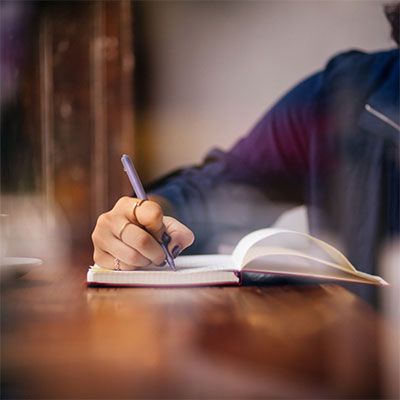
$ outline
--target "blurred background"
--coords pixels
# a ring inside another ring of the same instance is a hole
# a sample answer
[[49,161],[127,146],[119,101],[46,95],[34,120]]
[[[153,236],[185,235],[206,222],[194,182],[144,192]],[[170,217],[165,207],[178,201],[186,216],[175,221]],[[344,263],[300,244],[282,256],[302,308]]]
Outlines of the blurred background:
[[[6,377],[40,386],[44,379],[53,387],[86,370],[87,362],[93,360],[102,373],[105,359],[118,367],[128,360],[133,365],[146,352],[138,377],[149,377],[165,354],[162,343],[149,336],[156,345],[148,351],[141,338],[160,328],[172,349],[188,350],[194,337],[200,343],[194,354],[195,363],[183,366],[187,377],[199,375],[219,379],[215,355],[226,347],[213,346],[212,332],[227,333],[235,350],[246,329],[245,321],[225,325],[231,316],[230,308],[241,307],[247,312],[246,303],[232,299],[221,317],[206,308],[204,321],[197,315],[194,335],[182,325],[185,337],[168,334],[180,317],[190,319],[187,306],[192,300],[182,292],[151,292],[149,296],[161,313],[154,326],[140,292],[131,292],[134,313],[129,307],[129,297],[114,297],[114,293],[88,291],[68,285],[70,277],[86,268],[92,261],[91,233],[100,214],[110,209],[118,198],[133,192],[119,162],[123,153],[131,154],[144,183],[182,166],[198,163],[211,148],[229,149],[238,138],[246,134],[267,109],[295,84],[323,67],[334,54],[351,49],[370,51],[394,47],[381,0],[171,1],[8,1],[0,0],[0,154],[1,160],[0,231],[0,279],[7,266],[4,256],[41,258],[49,267],[37,279],[19,286],[22,290],[32,285],[31,297],[18,296],[19,290],[12,291],[4,302],[3,325],[7,344],[12,343],[5,357]],[[250,312],[249,326],[258,330],[260,343],[288,332],[291,345],[275,356],[284,361],[294,348],[304,336],[306,349],[316,340],[320,345],[314,351],[322,362],[315,378],[339,388],[368,388],[380,379],[387,399],[398,392],[398,329],[400,322],[400,249],[397,244],[386,249],[381,259],[382,275],[392,286],[383,293],[382,310],[396,328],[374,333],[375,323],[372,315],[361,313],[355,321],[348,319],[357,312],[352,297],[344,296],[335,315],[328,310],[337,303],[317,303],[300,303],[292,310],[268,297],[271,308],[266,307],[255,297],[255,314]],[[307,229],[305,213],[302,209],[285,215],[277,224],[296,229]],[[135,383],[130,369],[113,369],[117,383],[126,376],[130,386]],[[82,380],[98,379],[95,370],[70,381],[72,390]],[[382,376],[371,376],[371,382],[351,381],[352,377],[363,377],[376,367]],[[50,285],[49,269],[62,276],[64,285]],[[129,327],[122,343],[113,341],[116,331]],[[280,310],[287,311],[289,324],[280,325]],[[366,327],[367,335],[360,340],[355,327]],[[227,368],[226,378],[242,384]],[[68,345],[66,350],[60,347],[57,334]],[[32,371],[31,366],[38,371],[16,377],[19,371]],[[300,331],[289,332],[291,324],[298,324]],[[172,300],[178,305],[176,314],[171,314]],[[175,365],[183,359],[173,350]],[[199,351],[207,347],[212,350],[203,357]],[[330,326],[336,314],[344,317]],[[381,358],[367,362],[378,351]],[[67,350],[66,362],[58,356]],[[297,297],[289,297],[289,304],[295,304]],[[166,321],[177,314],[172,325]],[[321,324],[321,334],[313,330]],[[251,346],[258,353],[256,340]],[[135,318],[144,315],[139,325]]]
[[120,164],[120,155],[127,152],[133,156],[140,174],[145,182],[178,167],[199,162],[211,146],[226,149],[247,132],[269,106],[298,81],[320,69],[333,54],[353,48],[369,51],[392,47],[389,28],[382,10],[383,1],[166,1],[135,2],[119,1],[64,2],[1,1],[1,214],[7,215],[2,221],[2,242],[8,255],[59,258],[70,249],[91,249],[90,234],[100,213],[110,209],[119,196],[132,193]]

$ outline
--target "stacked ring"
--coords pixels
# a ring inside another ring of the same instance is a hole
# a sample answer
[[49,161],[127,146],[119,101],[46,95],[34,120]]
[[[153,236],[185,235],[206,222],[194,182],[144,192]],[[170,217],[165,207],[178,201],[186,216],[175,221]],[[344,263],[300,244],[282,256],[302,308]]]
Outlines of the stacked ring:
[[129,224],[132,224],[130,223],[132,222],[128,221],[124,223],[120,229],[118,234],[118,238],[122,241],[122,236],[123,232]]
[[133,206],[132,211],[132,215],[135,220],[138,221],[138,220],[136,216],[136,209],[146,201],[148,199],[141,199],[137,201],[136,201]]

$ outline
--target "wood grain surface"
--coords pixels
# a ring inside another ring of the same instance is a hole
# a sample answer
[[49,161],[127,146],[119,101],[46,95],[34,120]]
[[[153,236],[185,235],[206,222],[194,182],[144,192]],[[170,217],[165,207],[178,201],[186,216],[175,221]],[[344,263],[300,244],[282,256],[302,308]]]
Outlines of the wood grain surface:
[[385,397],[383,373],[382,342],[390,329],[374,310],[346,290],[336,285],[215,287],[169,289],[135,288],[120,289],[87,288],[85,284],[86,264],[81,261],[71,261],[63,265],[47,264],[14,281],[3,283],[2,294],[1,374],[3,398],[66,398],[71,399],[174,398],[374,398]]

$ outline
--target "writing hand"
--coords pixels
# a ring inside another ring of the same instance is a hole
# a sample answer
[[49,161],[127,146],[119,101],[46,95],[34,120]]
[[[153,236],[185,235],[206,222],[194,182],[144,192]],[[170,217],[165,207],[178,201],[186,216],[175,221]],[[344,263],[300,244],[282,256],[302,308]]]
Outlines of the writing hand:
[[150,200],[143,202],[133,213],[133,208],[138,199],[129,197],[123,197],[118,200],[113,209],[99,216],[96,226],[92,234],[92,239],[94,246],[94,262],[103,268],[114,269],[116,257],[120,260],[120,269],[125,270],[130,270],[136,267],[144,267],[151,264],[160,265],[165,262],[165,253],[158,242],[168,243],[168,249],[175,258],[183,249],[193,244],[194,236],[192,231],[174,218],[165,216],[159,204]]

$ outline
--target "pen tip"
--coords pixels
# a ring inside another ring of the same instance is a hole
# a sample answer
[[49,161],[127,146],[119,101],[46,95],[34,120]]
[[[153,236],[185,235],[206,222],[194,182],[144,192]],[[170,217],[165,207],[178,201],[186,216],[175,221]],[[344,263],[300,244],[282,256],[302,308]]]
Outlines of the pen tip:
[[170,257],[168,261],[168,263],[173,270],[176,271],[176,266],[174,261],[172,257]]

